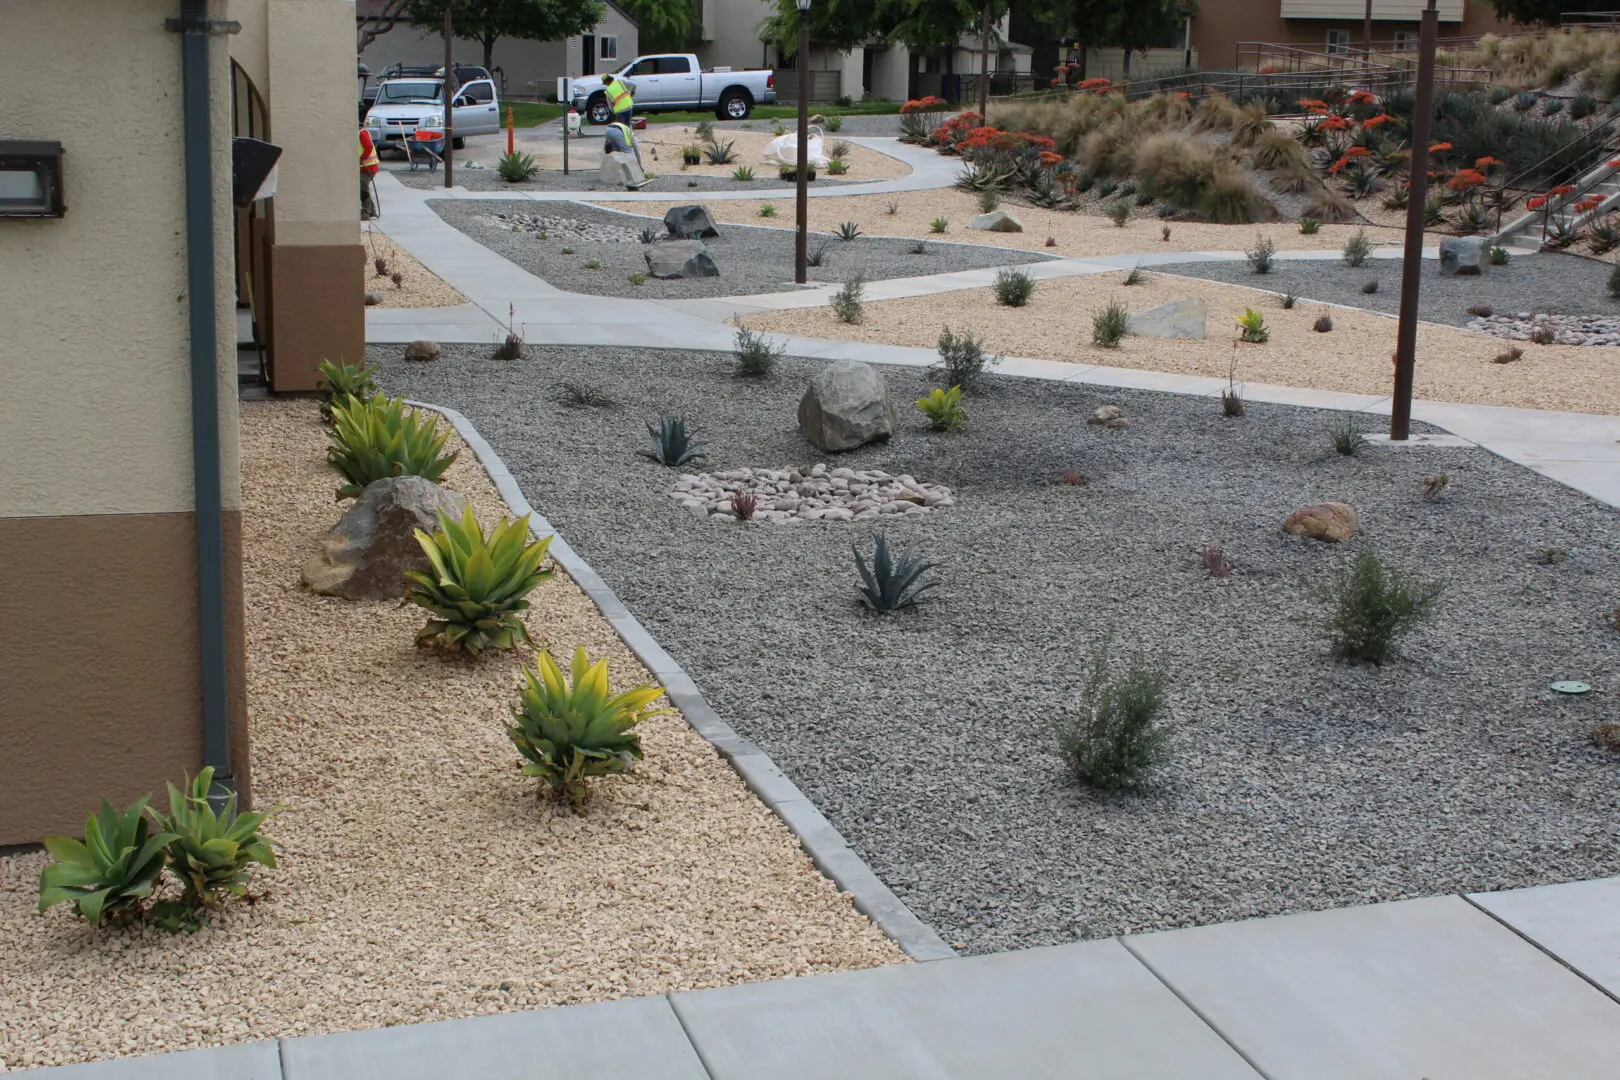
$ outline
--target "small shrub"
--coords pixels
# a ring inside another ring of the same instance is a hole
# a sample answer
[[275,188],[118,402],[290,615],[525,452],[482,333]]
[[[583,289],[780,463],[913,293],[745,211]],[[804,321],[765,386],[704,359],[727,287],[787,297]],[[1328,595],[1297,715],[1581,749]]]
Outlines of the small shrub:
[[1000,192],[994,189],[988,189],[979,192],[977,201],[981,213],[989,213],[998,209],[1001,203]]
[[735,161],[736,157],[733,149],[735,141],[729,141],[722,143],[714,141],[711,133],[711,138],[705,150],[706,159],[708,164],[717,166],[731,164]]
[[1126,287],[1144,284],[1147,276],[1142,270],[1139,264],[1127,271],[1122,283]]
[[861,235],[861,231],[857,223],[853,221],[846,221],[840,224],[837,234],[839,239],[846,242],[852,241]]
[[1122,199],[1136,194],[1138,189],[1136,182],[1127,180],[1121,183],[1116,190],[1116,194]]
[[684,166],[694,166],[702,164],[704,156],[703,147],[695,145],[690,145],[682,148],[682,162]]
[[1240,333],[1240,339],[1246,343],[1265,343],[1269,338],[1269,329],[1266,325],[1263,313],[1251,308],[1245,308],[1244,312],[1236,320]]
[[1384,565],[1372,551],[1364,548],[1357,553],[1352,567],[1321,593],[1331,606],[1325,626],[1335,655],[1352,661],[1381,665],[1393,652],[1400,639],[1431,615],[1440,591],[1439,584],[1414,582]]
[[1507,350],[1494,356],[1492,362],[1498,364],[1506,364],[1515,362],[1523,358],[1524,354],[1524,350],[1520,347],[1516,346],[1510,346]]
[[439,528],[431,534],[417,528],[415,538],[430,563],[430,571],[406,570],[406,600],[427,610],[432,616],[415,637],[418,645],[435,644],[451,652],[465,651],[476,656],[487,648],[509,649],[532,641],[518,613],[528,608],[527,594],[552,576],[553,570],[542,570],[551,537],[532,542],[528,514],[517,520],[502,519],[486,537],[470,505],[458,521],[439,512]]
[[210,910],[227,896],[245,896],[254,864],[272,869],[277,864],[271,843],[258,832],[269,813],[265,811],[238,812],[236,792],[231,793],[217,814],[209,801],[215,769],[205,766],[194,779],[187,777],[183,791],[170,782],[167,786],[170,809],[168,815],[152,814],[160,829],[174,837],[167,849],[168,870],[183,884],[180,901],[164,901],[153,906],[153,915],[159,924],[172,931],[198,929]]
[[1166,722],[1168,678],[1162,667],[1132,656],[1122,674],[1113,673],[1105,646],[1094,655],[1091,674],[1072,713],[1059,721],[1057,741],[1059,755],[1078,783],[1109,792],[1136,786],[1169,757],[1170,733]]
[[921,582],[922,575],[937,564],[925,562],[913,551],[892,552],[887,538],[882,532],[875,534],[873,552],[869,562],[852,543],[855,561],[861,580],[857,588],[862,603],[872,611],[882,614],[895,612],[915,605],[923,594],[938,582]]
[[498,162],[497,171],[502,180],[511,183],[523,182],[531,179],[539,172],[539,166],[531,155],[519,152],[513,152],[501,156]]
[[1376,294],[1379,289],[1379,281],[1375,278],[1364,283],[1360,288],[1361,294],[1368,295]]
[[366,365],[334,364],[324,358],[316,368],[320,377],[316,387],[321,396],[319,409],[322,420],[329,424],[332,420],[333,404],[367,400],[379,393],[374,378],[376,368]]
[[[835,133],[840,131],[844,120],[844,116],[837,114],[824,116],[824,123],[827,131]],[[846,107],[852,103],[841,99],[840,104]],[[835,150],[837,145],[846,145],[848,144],[835,144]]]
[[764,378],[769,376],[786,352],[786,344],[772,344],[763,333],[740,326],[735,333],[736,375],[748,378]]
[[964,392],[971,391],[974,383],[988,370],[1001,362],[1001,356],[986,352],[980,339],[969,330],[956,335],[946,326],[941,332],[936,345],[941,360],[929,371],[948,385],[961,388]]
[[858,274],[845,282],[841,289],[833,295],[830,301],[830,307],[840,322],[847,324],[859,324],[863,318],[862,296],[864,289],[864,277]]
[[1550,118],[1563,112],[1565,108],[1565,100],[1555,97],[1546,97],[1543,102],[1543,115]]
[[1343,174],[1349,194],[1354,198],[1365,198],[1382,189],[1382,185],[1373,169],[1365,165],[1359,164],[1352,168],[1345,170]]
[[1509,264],[1511,256],[1507,249],[1498,246],[1494,246],[1490,249],[1488,258],[1490,265],[1497,266],[1504,266]]
[[900,201],[895,198],[890,198],[885,205],[885,211],[887,215],[892,216],[898,215],[900,208]]
[[1342,222],[1353,221],[1356,217],[1356,211],[1352,203],[1339,191],[1324,189],[1311,200],[1306,209],[1306,215],[1319,221]]
[[1273,268],[1275,253],[1275,245],[1269,235],[1259,235],[1253,248],[1247,250],[1245,254],[1248,265],[1252,273],[1259,275],[1269,274]]
[[554,395],[559,402],[570,408],[593,408],[610,407],[615,403],[607,394],[594,384],[577,381],[564,381],[558,385]]
[[1059,245],[1055,236],[1049,235],[1046,239],[1044,246],[1048,248],[1054,248]]
[[645,227],[639,231],[638,237],[639,242],[644,245],[649,245],[657,243],[661,237],[661,233],[656,229],[652,227]]
[[1082,473],[1070,471],[1063,474],[1060,481],[1063,486],[1076,486],[1083,487],[1089,485],[1089,479]]
[[1485,304],[1475,304],[1470,306],[1465,309],[1466,313],[1472,316],[1483,318],[1489,318],[1494,314],[1494,310],[1491,305]]
[[386,258],[378,256],[374,258],[373,262],[375,271],[375,276],[382,277],[387,277],[390,272],[389,264]]
[[1588,731],[1589,737],[1593,743],[1605,749],[1613,751],[1620,751],[1620,722],[1610,721],[1600,721],[1592,724]]
[[1103,309],[1093,314],[1093,344],[1100,347],[1109,348],[1117,347],[1127,332],[1129,314],[1124,304],[1111,300]]
[[919,256],[927,255],[929,252],[926,242],[918,240],[912,243],[907,250],[909,254]]
[[539,652],[535,670],[524,666],[522,694],[507,733],[523,760],[522,773],[540,778],[558,800],[565,800],[577,813],[589,799],[588,779],[621,773],[644,754],[635,728],[645,719],[671,711],[649,707],[664,691],[656,683],[648,682],[616,695],[612,693],[606,659],[590,664],[583,648],[576,649],[567,677],[546,649]]
[[1330,315],[1324,310],[1315,320],[1312,328],[1314,332],[1321,333],[1327,333],[1333,331],[1333,322]]
[[1113,196],[1118,188],[1118,183],[1114,180],[1110,178],[1104,178],[1097,181],[1096,186],[1096,190],[1101,197],[1106,198]]
[[57,904],[70,903],[77,915],[96,926],[107,920],[126,924],[140,918],[165,866],[167,848],[176,837],[171,833],[153,829],[146,815],[149,796],[139,799],[121,813],[104,800],[99,811],[86,817],[83,841],[63,836],[46,837],[43,844],[54,860],[41,871],[38,911],[42,913]]
[[751,519],[757,510],[760,502],[758,495],[752,491],[740,490],[732,493],[729,500],[733,515],[740,521],[746,521]]
[[632,272],[627,275],[627,279],[631,284],[639,286],[645,284],[649,279],[649,275],[644,272]]
[[1291,288],[1287,288],[1281,296],[1280,301],[1281,306],[1286,310],[1292,310],[1297,304],[1299,297]]
[[1489,92],[1489,100],[1491,105],[1499,106],[1511,96],[1511,92],[1506,86],[1496,85],[1491,88]]
[[1410,185],[1403,181],[1394,184],[1390,187],[1382,201],[1382,205],[1387,209],[1394,210],[1406,209],[1410,201]]
[[1543,319],[1535,321],[1529,332],[1529,339],[1532,343],[1540,345],[1551,345],[1556,343],[1556,332],[1550,322]]
[[1532,91],[1522,91],[1516,95],[1513,101],[1513,108],[1520,113],[1533,110],[1540,97]]
[[1460,234],[1473,235],[1482,232],[1491,224],[1491,213],[1483,204],[1475,200],[1469,200],[1464,203],[1451,221]]
[[395,271],[390,274],[390,279],[397,289],[403,289],[404,277],[403,272]]
[[1242,418],[1247,410],[1239,387],[1235,380],[1238,345],[1234,343],[1233,358],[1229,368],[1228,386],[1221,391],[1220,397],[1223,415],[1230,418]]
[[[797,183],[798,177],[798,170],[796,165],[780,166],[779,173],[779,179],[786,183]],[[813,167],[807,167],[805,179],[807,183],[815,181],[817,177],[817,170]]]
[[1168,219],[1175,216],[1179,211],[1175,206],[1168,204],[1159,204],[1156,208],[1156,215],[1161,219]]
[[589,270],[600,270],[603,265],[600,259],[592,257],[584,262],[583,268]]
[[1563,548],[1549,547],[1541,550],[1538,555],[1537,562],[1541,565],[1560,565],[1566,561],[1567,553]]
[[948,227],[948,219],[944,217],[935,217],[930,223],[930,231],[935,234],[941,234],[945,233]]
[[780,121],[774,121],[771,130],[773,136],[780,137],[786,134],[789,129]]
[[807,249],[806,256],[806,265],[810,267],[820,267],[824,264],[828,247],[828,243],[824,242]]
[[684,417],[665,416],[656,425],[648,421],[646,426],[653,443],[653,449],[640,451],[641,455],[669,467],[678,467],[701,459],[705,456],[702,451],[703,444],[696,440],[697,430],[689,426]]
[[1165,242],[1169,242],[1172,230],[1170,226],[1161,226],[1161,241]]
[[828,149],[828,155],[831,160],[839,160],[847,158],[852,152],[852,145],[846,141],[839,140],[832,143]]
[[938,432],[950,432],[960,427],[966,421],[966,410],[961,404],[962,392],[960,386],[953,386],[948,389],[935,388],[930,394],[918,400],[915,405],[929,420],[931,429]]
[[754,174],[753,169],[749,166],[744,165],[736,168],[731,175],[732,180],[738,182],[748,182],[754,180]]
[[714,130],[714,125],[712,121],[704,120],[697,123],[694,129],[695,133],[699,139],[706,143],[712,143],[715,137]]
[[832,158],[827,165],[827,171],[829,175],[838,176],[844,175],[848,173],[850,167],[846,160],[839,158]]
[[1569,114],[1572,119],[1579,120],[1592,116],[1597,110],[1597,100],[1592,94],[1585,92],[1579,92],[1571,98],[1568,105]]
[[1356,233],[1351,236],[1344,246],[1342,253],[1343,258],[1347,265],[1358,268],[1364,265],[1372,252],[1372,242],[1364,229],[1358,229]]
[[992,288],[995,298],[1000,305],[1014,307],[1021,307],[1027,304],[1035,291],[1036,283],[1034,278],[1028,273],[1015,268],[1003,268],[997,272]]
[[567,255],[575,254],[575,249],[566,246],[560,249],[560,254]]
[[1564,250],[1573,246],[1582,239],[1582,231],[1580,227],[1565,219],[1554,219],[1548,223],[1543,241],[1544,245],[1555,250]]
[[406,409],[403,398],[390,399],[379,395],[363,401],[335,402],[332,407],[333,426],[327,460],[348,482],[338,489],[337,499],[357,498],[371,482],[389,477],[415,474],[437,484],[458,455],[441,453],[449,438],[449,430],[441,431],[433,415]]
[[1232,570],[1232,564],[1219,545],[1212,543],[1207,543],[1200,556],[1200,565],[1210,576],[1219,579],[1230,578]]
[[1359,455],[1369,444],[1364,432],[1360,429],[1353,417],[1348,417],[1341,422],[1330,427],[1328,432],[1335,451],[1342,456],[1353,457]]
[[1309,218],[1303,218],[1300,223],[1300,233],[1304,235],[1316,235],[1320,230],[1321,223],[1315,219]]
[[1441,473],[1424,477],[1420,482],[1420,494],[1424,500],[1431,501],[1437,498],[1449,487],[1450,479],[1448,474]]
[[1110,204],[1105,212],[1107,217],[1113,222],[1116,227],[1125,228],[1131,217],[1131,208],[1125,201],[1117,201]]
[[1603,255],[1620,245],[1620,229],[1616,226],[1614,218],[1610,216],[1593,223],[1588,230],[1588,238],[1593,254]]

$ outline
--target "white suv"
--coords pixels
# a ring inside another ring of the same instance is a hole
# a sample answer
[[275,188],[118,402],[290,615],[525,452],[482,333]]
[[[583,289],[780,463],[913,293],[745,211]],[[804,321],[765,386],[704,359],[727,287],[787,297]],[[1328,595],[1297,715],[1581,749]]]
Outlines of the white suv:
[[[401,149],[404,141],[420,126],[442,129],[445,122],[443,108],[444,79],[436,77],[406,77],[384,81],[379,85],[375,102],[368,111],[365,123],[379,149],[390,148]],[[454,146],[459,149],[467,136],[497,133],[500,129],[499,102],[494,82],[489,79],[475,79],[461,85],[453,104]]]

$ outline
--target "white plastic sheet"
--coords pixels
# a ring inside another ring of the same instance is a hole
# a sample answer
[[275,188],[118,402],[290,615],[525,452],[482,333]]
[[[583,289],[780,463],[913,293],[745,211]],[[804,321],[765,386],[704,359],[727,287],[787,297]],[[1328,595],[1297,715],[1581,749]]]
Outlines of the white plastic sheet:
[[[775,138],[768,144],[763,153],[765,162],[781,166],[797,167],[798,161],[798,141],[796,130]],[[823,149],[824,133],[819,125],[810,125],[808,129],[807,161],[812,169],[824,169],[830,162]]]

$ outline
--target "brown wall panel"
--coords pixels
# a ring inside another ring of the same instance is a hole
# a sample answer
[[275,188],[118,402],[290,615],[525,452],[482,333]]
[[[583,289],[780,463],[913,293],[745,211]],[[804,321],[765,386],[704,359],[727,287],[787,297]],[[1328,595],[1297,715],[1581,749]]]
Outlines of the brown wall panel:
[[270,255],[271,275],[269,303],[272,389],[278,393],[316,390],[318,364],[323,360],[363,363],[365,348],[364,294],[365,254],[362,245],[310,246],[273,244]]
[[[0,518],[0,545],[13,569],[0,610],[8,630],[6,647],[0,650],[0,845],[34,842],[49,834],[79,835],[85,814],[106,797],[121,807],[149,791],[164,805],[163,782],[201,767],[201,713],[198,662],[194,532],[190,514]],[[240,514],[226,514],[226,595],[233,767],[246,799],[250,796],[249,735],[246,701]]]

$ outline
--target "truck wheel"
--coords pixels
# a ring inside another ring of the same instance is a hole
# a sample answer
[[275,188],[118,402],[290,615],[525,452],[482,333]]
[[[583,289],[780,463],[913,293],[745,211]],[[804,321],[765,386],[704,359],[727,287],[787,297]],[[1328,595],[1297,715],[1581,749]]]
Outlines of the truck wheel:
[[453,149],[457,150],[461,150],[465,149],[465,139],[460,137],[456,137],[452,139]]
[[600,126],[610,123],[612,119],[612,114],[604,94],[596,94],[589,98],[586,109],[586,119],[591,124]]
[[746,91],[733,89],[723,94],[716,109],[717,119],[735,121],[746,120],[751,114],[754,104],[752,97]]

